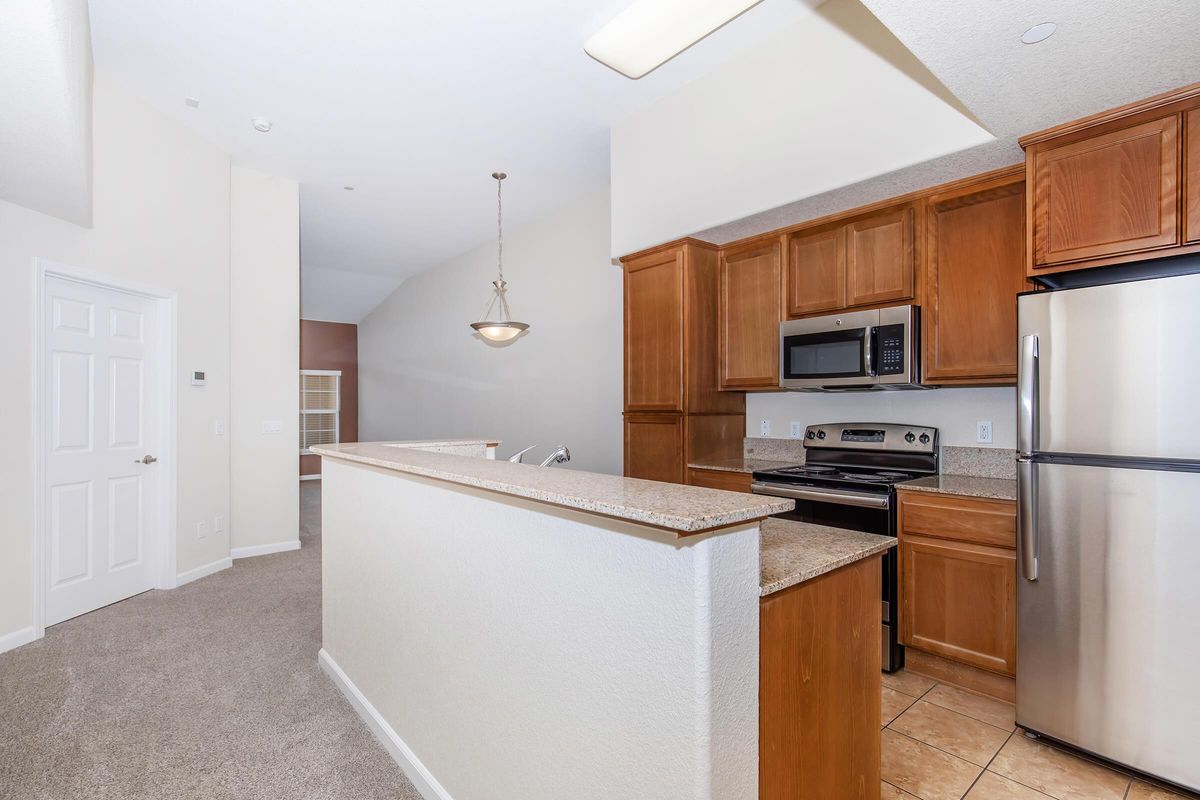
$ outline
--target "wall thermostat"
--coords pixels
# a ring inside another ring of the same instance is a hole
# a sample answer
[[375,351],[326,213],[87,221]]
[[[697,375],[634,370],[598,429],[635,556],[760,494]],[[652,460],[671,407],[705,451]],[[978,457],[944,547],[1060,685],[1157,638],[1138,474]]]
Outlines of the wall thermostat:
[[203,371],[192,371],[190,382],[192,386],[202,386],[206,385],[206,373]]

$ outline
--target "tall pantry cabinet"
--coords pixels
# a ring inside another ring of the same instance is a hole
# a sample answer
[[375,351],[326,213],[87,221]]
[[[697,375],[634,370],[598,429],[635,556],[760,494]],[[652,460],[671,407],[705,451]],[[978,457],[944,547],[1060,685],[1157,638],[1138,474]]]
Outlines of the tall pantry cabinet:
[[719,275],[717,247],[686,238],[621,258],[624,271],[624,384],[625,476],[683,484],[688,461],[741,456],[745,427],[745,395],[739,392],[721,392],[718,385],[718,309]]

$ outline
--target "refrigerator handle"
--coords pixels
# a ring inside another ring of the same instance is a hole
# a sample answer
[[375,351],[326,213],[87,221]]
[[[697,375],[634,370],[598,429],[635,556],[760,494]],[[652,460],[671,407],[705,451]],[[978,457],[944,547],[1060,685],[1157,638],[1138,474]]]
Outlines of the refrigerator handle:
[[1023,577],[1030,582],[1038,580],[1038,571],[1039,537],[1037,525],[1038,495],[1037,464],[1027,459],[1017,459],[1017,486],[1017,529],[1021,564]]
[[1020,358],[1019,383],[1018,454],[1029,455],[1036,450],[1039,430],[1038,409],[1040,386],[1039,340],[1035,333],[1022,337]]

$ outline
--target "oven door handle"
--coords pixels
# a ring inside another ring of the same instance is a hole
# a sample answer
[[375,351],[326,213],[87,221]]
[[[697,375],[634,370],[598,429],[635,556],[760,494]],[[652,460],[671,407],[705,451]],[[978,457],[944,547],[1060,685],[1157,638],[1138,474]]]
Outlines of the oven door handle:
[[841,490],[804,488],[789,485],[754,481],[751,485],[752,492],[756,494],[861,507],[881,509],[888,509],[890,505],[890,496],[870,493]]

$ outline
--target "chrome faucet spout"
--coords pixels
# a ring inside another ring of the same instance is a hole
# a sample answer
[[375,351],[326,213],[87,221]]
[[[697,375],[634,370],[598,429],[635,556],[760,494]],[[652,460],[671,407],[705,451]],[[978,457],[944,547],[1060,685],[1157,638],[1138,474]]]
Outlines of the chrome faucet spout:
[[524,454],[536,448],[538,445],[532,445],[521,450],[508,458],[508,461],[512,463],[523,463],[523,458]]
[[570,461],[571,456],[568,448],[564,445],[559,445],[541,464],[541,466],[548,466],[552,463],[556,463],[561,464]]

